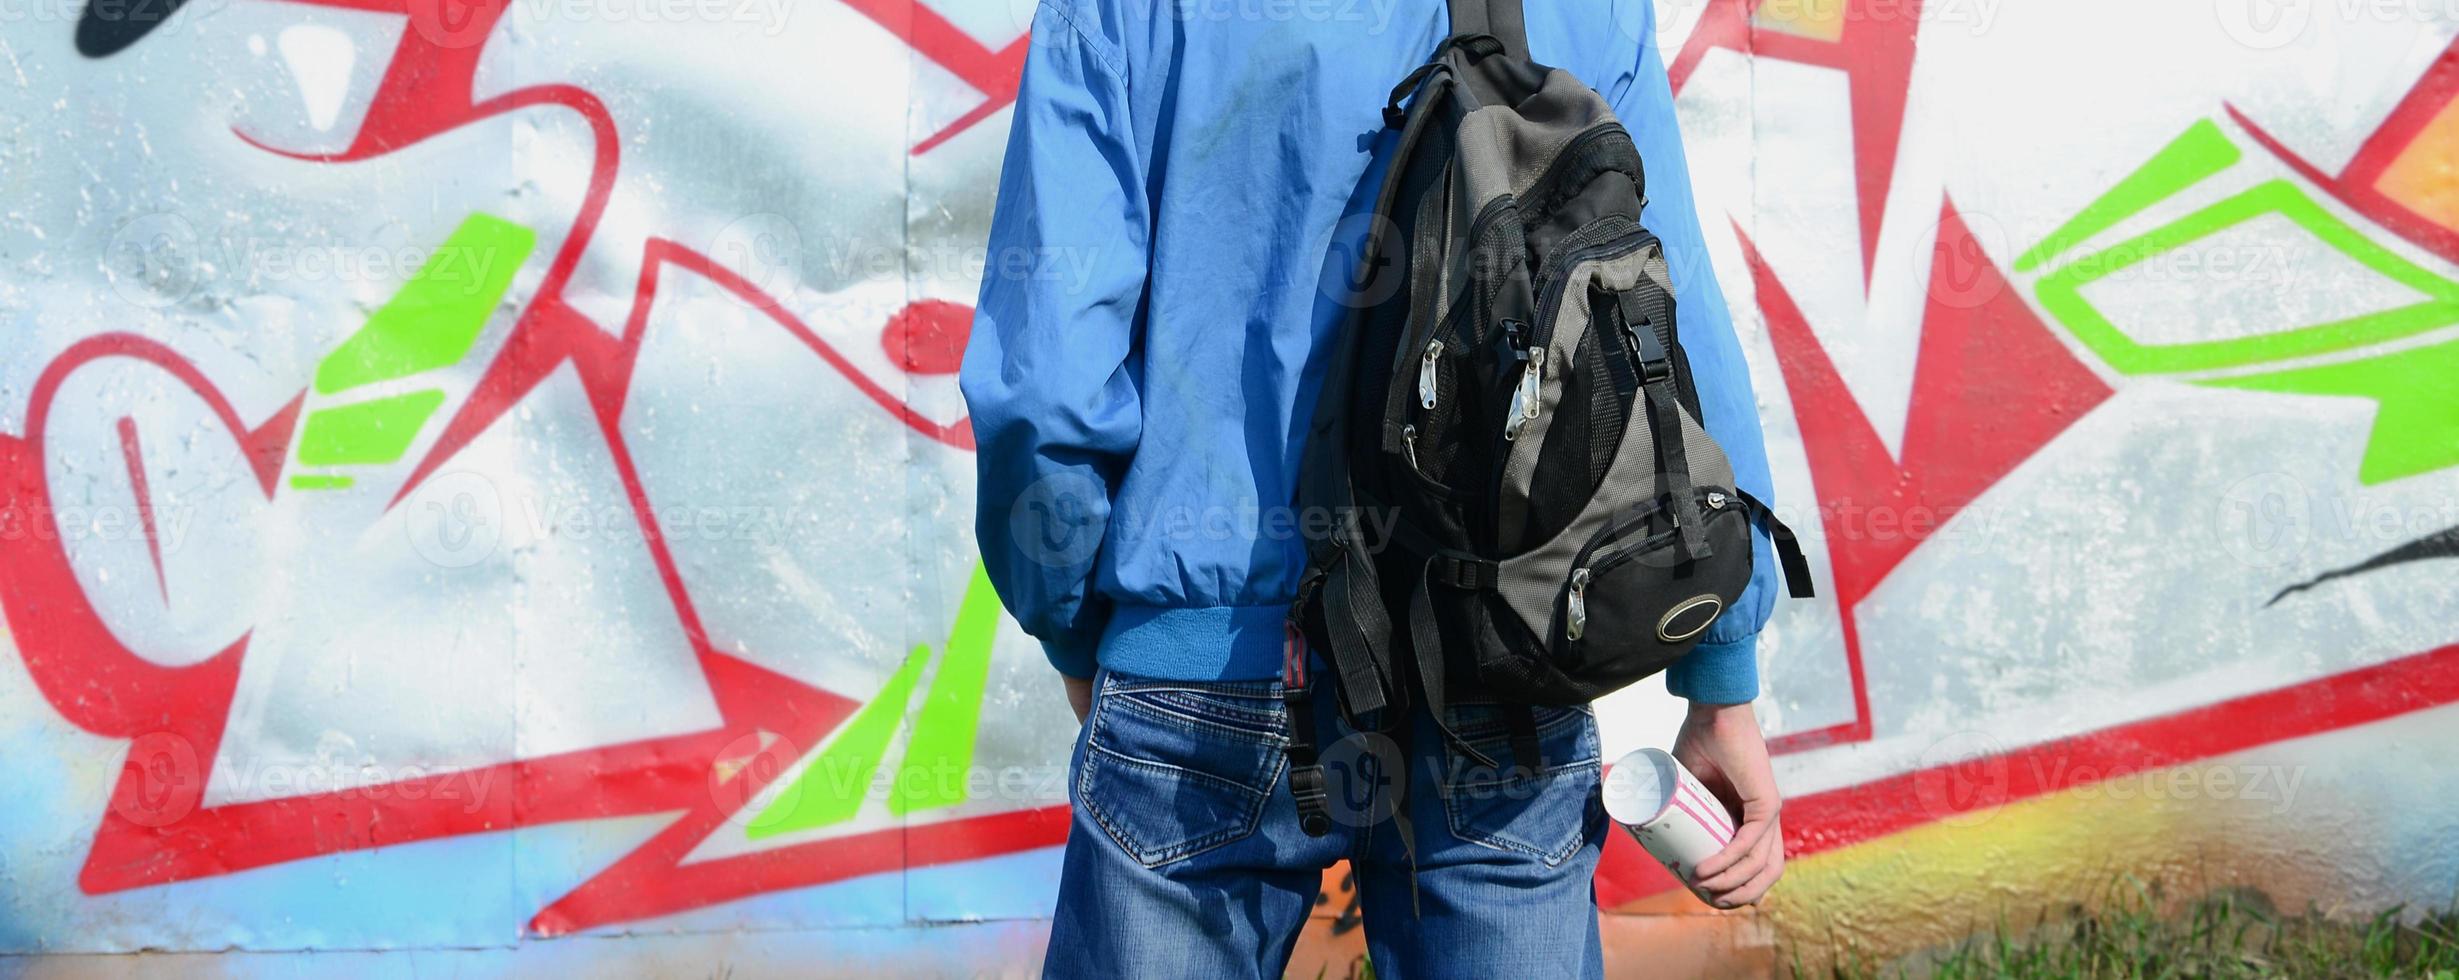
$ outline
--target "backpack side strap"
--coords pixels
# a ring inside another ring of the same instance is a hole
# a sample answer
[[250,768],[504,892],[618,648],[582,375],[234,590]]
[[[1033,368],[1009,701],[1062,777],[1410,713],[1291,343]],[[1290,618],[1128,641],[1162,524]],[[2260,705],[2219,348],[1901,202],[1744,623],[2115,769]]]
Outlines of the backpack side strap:
[[1795,534],[1790,528],[1777,518],[1768,506],[1748,492],[1736,488],[1742,503],[1768,532],[1777,552],[1788,588],[1789,597],[1799,599],[1813,598],[1815,594],[1809,566]]
[[1332,826],[1328,811],[1328,789],[1316,746],[1317,729],[1313,712],[1313,690],[1308,673],[1309,653],[1302,629],[1294,621],[1285,626],[1283,687],[1284,717],[1287,726],[1290,788],[1299,817],[1301,831],[1310,837],[1320,838],[1328,834]]
[[[1456,733],[1449,724],[1442,624],[1434,609],[1433,590],[1443,588],[1469,593],[1468,614],[1473,633],[1485,633],[1491,629],[1484,619],[1488,612],[1482,594],[1498,588],[1500,564],[1461,553],[1440,553],[1428,559],[1411,599],[1410,632],[1428,712],[1445,743],[1482,767],[1500,769],[1497,762]],[[1514,763],[1533,773],[1543,767],[1531,705],[1510,702],[1502,707]]]
[[1658,475],[1686,556],[1694,560],[1710,557],[1712,550],[1705,537],[1704,522],[1696,501],[1679,413],[1675,366],[1671,356],[1638,304],[1638,289],[1620,291],[1614,313],[1621,321],[1615,325],[1637,344],[1637,365],[1644,410],[1655,446]]
[[[1446,743],[1480,765],[1490,768],[1499,768],[1492,758],[1477,749],[1451,729],[1447,715],[1448,702],[1442,627],[1433,603],[1432,590],[1437,587],[1436,574],[1441,558],[1431,558],[1424,567],[1410,597],[1409,633],[1416,661],[1419,684],[1425,696],[1425,706],[1436,730]],[[1483,609],[1481,602],[1471,604],[1471,609]]]

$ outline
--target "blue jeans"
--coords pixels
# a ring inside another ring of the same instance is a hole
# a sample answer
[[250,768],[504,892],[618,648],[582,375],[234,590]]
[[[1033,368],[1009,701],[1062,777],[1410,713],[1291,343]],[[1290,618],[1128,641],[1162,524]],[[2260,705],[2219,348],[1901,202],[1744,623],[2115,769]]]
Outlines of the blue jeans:
[[[1103,673],[1075,749],[1070,790],[1073,814],[1045,970],[1049,977],[1280,977],[1321,886],[1322,871],[1342,857],[1352,861],[1371,961],[1380,977],[1601,977],[1601,950],[1591,880],[1608,824],[1600,800],[1599,746],[1593,718],[1587,708],[1537,708],[1538,770],[1485,768],[1439,739],[1420,708],[1406,751],[1343,724],[1328,682],[1315,684],[1317,739],[1332,786],[1333,832],[1317,839],[1300,831],[1287,780],[1285,713],[1279,682],[1177,682]],[[1449,706],[1453,731],[1505,767],[1512,765],[1505,722],[1493,705]],[[1406,794],[1394,794],[1360,761],[1369,758],[1412,767]],[[1414,822],[1416,882],[1412,895],[1411,863],[1388,812],[1405,805]]]

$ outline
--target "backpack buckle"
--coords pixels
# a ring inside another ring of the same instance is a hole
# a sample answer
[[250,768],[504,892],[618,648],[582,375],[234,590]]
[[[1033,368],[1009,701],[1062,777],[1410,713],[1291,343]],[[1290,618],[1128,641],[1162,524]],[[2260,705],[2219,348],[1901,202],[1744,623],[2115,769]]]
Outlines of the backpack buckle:
[[1288,777],[1301,831],[1310,837],[1320,838],[1329,833],[1332,823],[1328,811],[1328,789],[1326,777],[1317,755],[1312,707],[1312,684],[1290,683],[1285,679],[1283,690],[1290,762]]
[[1642,384],[1657,384],[1672,380],[1674,376],[1673,365],[1668,357],[1640,362],[1639,371]]
[[1289,775],[1293,800],[1298,813],[1301,832],[1312,838],[1321,838],[1330,832],[1331,822],[1328,811],[1328,791],[1324,772],[1320,764],[1292,767]]
[[1451,555],[1439,555],[1432,557],[1427,576],[1433,583],[1460,590],[1475,591],[1487,591],[1496,588],[1499,582],[1499,563],[1470,556]]

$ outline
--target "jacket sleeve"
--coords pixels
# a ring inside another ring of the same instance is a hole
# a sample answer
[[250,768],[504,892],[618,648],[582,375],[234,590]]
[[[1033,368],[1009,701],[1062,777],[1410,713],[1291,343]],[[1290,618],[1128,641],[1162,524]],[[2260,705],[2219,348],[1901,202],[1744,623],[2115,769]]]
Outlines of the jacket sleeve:
[[[1705,427],[1730,458],[1739,488],[1774,506],[1773,486],[1750,377],[1725,299],[1708,260],[1666,70],[1654,42],[1653,3],[1640,0],[1636,17],[1641,20],[1636,71],[1611,98],[1617,115],[1633,135],[1645,167],[1648,203],[1642,219],[1664,244],[1675,282],[1678,332],[1695,378]],[[1754,573],[1742,597],[1713,623],[1698,646],[1666,672],[1668,691],[1696,702],[1730,704],[1752,701],[1759,693],[1755,638],[1769,617],[1778,588],[1772,544],[1762,527],[1752,535]]]
[[1112,493],[1141,436],[1138,312],[1144,294],[1149,215],[1141,161],[1129,122],[1125,75],[1116,48],[1087,33],[1060,3],[1043,3],[1036,16],[1000,178],[977,309],[960,376],[977,446],[978,487],[976,533],[989,577],[1005,604],[1063,674],[1092,677],[1096,643],[1110,611],[1091,583],[1111,514]]

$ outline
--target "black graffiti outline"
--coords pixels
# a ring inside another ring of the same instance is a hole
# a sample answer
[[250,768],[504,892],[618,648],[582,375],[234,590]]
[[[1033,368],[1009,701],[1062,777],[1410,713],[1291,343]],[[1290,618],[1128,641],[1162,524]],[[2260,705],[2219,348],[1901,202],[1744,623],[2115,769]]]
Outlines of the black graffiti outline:
[[88,0],[82,11],[75,29],[75,47],[81,55],[93,59],[109,57],[131,46],[166,21],[186,4],[188,0]]
[[2308,580],[2283,589],[2266,604],[2266,609],[2293,594],[2312,589],[2332,581],[2377,571],[2412,562],[2459,557],[2459,525],[2400,545],[2353,565],[2327,571]]

